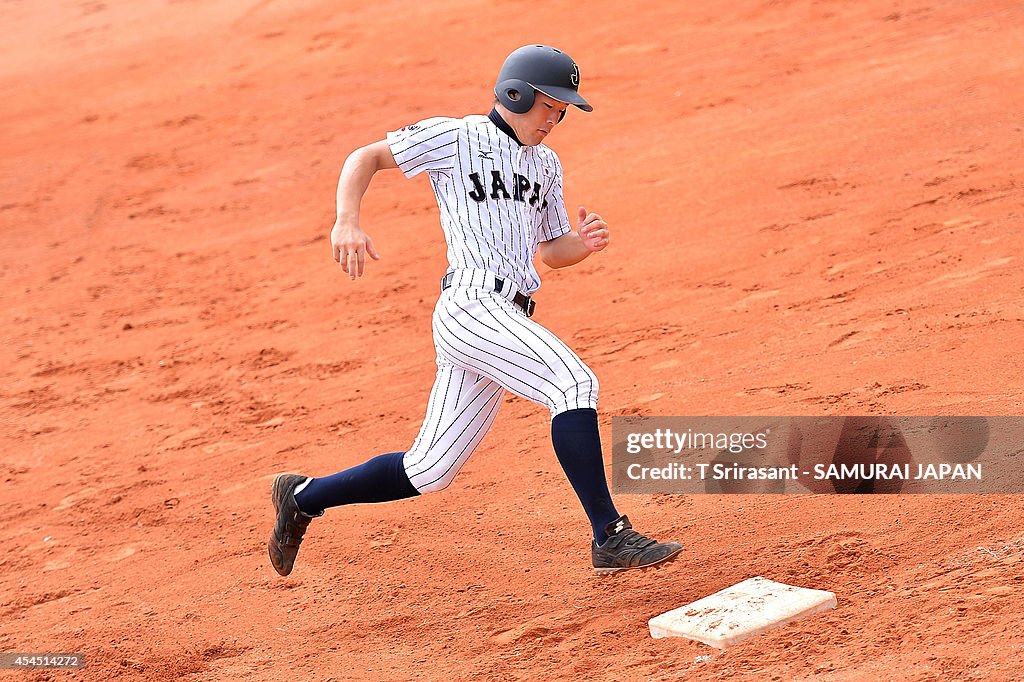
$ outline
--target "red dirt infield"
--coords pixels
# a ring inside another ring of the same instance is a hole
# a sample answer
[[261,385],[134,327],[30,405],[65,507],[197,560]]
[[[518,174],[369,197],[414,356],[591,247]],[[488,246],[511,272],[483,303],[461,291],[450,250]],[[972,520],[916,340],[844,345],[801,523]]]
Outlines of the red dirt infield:
[[[614,243],[575,268],[542,272],[537,318],[574,348],[600,377],[602,430],[609,445],[613,415],[1021,414],[1024,395],[1022,288],[1024,9],[1019,2],[768,1],[701,3],[441,2],[16,2],[0,2],[6,57],[0,61],[0,279],[5,331],[0,356],[2,526],[0,652],[84,652],[88,666],[78,671],[0,672],[2,679],[53,680],[645,679],[1004,680],[1024,678],[1023,530],[1016,496],[617,496],[618,505],[642,532],[685,544],[680,560],[662,570],[598,578],[590,572],[587,522],[551,451],[546,409],[508,397],[493,431],[448,491],[412,500],[331,510],[312,525],[292,576],[279,578],[267,562],[271,477],[282,470],[321,476],[412,443],[435,371],[429,318],[446,253],[427,181],[380,173],[363,203],[363,224],[383,258],[353,284],[330,257],[337,172],[349,151],[427,116],[487,113],[495,74],[507,52],[532,41],[560,46],[577,60],[593,114],[571,111],[546,142],[562,159],[570,216],[581,203],[608,219]],[[646,619],[755,575],[837,593],[839,608],[722,651],[682,639],[650,639]]]

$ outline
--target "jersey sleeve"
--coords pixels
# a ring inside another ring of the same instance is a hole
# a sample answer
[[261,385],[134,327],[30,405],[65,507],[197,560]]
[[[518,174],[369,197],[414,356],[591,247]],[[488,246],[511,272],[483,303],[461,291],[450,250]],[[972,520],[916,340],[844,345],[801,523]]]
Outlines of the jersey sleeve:
[[462,120],[444,117],[436,117],[427,119],[392,132],[387,132],[387,141],[398,167],[408,179],[424,171],[432,171],[445,170],[454,168],[458,147],[459,132],[463,124]]
[[563,196],[562,167],[557,157],[553,155],[555,167],[555,176],[550,190],[546,199],[547,205],[542,214],[540,240],[547,241],[557,238],[571,231],[571,226],[567,215]]

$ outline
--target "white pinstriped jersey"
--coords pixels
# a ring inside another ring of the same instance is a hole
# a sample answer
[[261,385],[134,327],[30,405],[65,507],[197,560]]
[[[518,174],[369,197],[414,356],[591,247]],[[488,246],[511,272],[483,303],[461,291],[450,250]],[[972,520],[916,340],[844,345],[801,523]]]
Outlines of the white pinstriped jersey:
[[513,283],[519,291],[530,295],[540,287],[540,280],[533,262],[539,243],[556,238],[571,231],[562,196],[562,168],[557,155],[545,145],[522,146],[485,115],[472,115],[461,119],[442,117],[430,118],[387,134],[387,141],[400,170],[409,178],[427,171],[440,211],[440,220],[448,247],[449,270],[474,269],[487,270]]

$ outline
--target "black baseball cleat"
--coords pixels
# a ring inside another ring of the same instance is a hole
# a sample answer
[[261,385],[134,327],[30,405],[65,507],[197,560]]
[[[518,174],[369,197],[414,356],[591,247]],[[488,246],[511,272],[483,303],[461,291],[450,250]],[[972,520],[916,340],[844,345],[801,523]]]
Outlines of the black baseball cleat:
[[641,569],[663,564],[672,560],[682,551],[683,546],[676,542],[660,543],[633,530],[627,516],[623,515],[606,526],[605,533],[610,537],[600,546],[595,540],[592,544],[592,562],[596,574],[607,574],[630,569]]
[[295,474],[281,474],[275,477],[272,487],[272,499],[277,517],[276,522],[268,543],[269,556],[274,569],[282,576],[287,576],[292,570],[304,534],[310,522],[315,516],[308,515],[300,510],[294,496],[294,489],[309,477]]

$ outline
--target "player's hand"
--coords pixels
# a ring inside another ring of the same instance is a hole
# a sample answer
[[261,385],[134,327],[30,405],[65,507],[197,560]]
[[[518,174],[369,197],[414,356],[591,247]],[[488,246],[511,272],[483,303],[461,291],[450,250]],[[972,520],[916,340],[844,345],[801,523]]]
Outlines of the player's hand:
[[584,207],[580,206],[578,215],[579,219],[577,230],[585,246],[589,251],[596,252],[604,249],[610,244],[610,232],[607,224],[597,213],[588,213]]
[[343,220],[339,216],[331,232],[331,241],[334,260],[340,264],[344,272],[353,280],[363,275],[367,253],[374,260],[380,259],[370,238],[355,222]]

